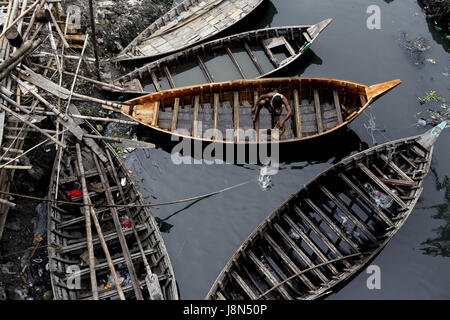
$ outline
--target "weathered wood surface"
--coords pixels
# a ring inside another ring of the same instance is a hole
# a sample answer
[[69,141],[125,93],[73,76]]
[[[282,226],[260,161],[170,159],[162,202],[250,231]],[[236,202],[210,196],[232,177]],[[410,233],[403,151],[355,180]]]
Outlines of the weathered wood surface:
[[[200,68],[205,77],[204,82],[214,82],[214,75],[203,62],[207,59],[212,63],[225,53],[230,59],[228,67],[236,69],[242,78],[258,78],[265,77],[287,66],[301,56],[306,50],[308,45],[315,41],[321,32],[331,23],[332,19],[328,19],[313,25],[280,27],[260,29],[233,35],[215,40],[181,51],[147,64],[114,80],[114,85],[125,88],[124,92],[131,93],[141,92],[135,84],[136,78],[144,87],[144,92],[150,93],[145,88],[150,78],[157,91],[161,90],[160,83],[167,80],[172,88],[179,86],[173,78],[173,74],[186,73],[196,68]],[[289,53],[284,60],[280,61],[279,67],[274,67],[269,70],[264,71],[254,53],[255,50],[264,50],[260,43],[269,43],[269,49],[285,50]],[[315,26],[319,29],[319,33],[308,43],[302,34]],[[249,69],[244,67],[250,60],[254,65],[258,74],[249,73]],[[249,59],[245,59],[240,55],[235,54],[239,52],[245,52]],[[105,87],[104,89],[111,91],[123,91]],[[171,76],[167,76],[169,68]],[[283,41],[278,40],[283,37]]]
[[114,61],[132,60],[149,58],[170,53],[186,48],[210,38],[244,18],[260,5],[263,0],[185,0],[167,13],[155,21],[133,40],[119,55]]
[[[93,236],[92,241],[96,261],[94,269],[98,280],[107,278],[113,269],[117,274],[117,278],[126,277],[127,273],[140,263],[143,258],[136,239],[137,234],[150,268],[161,286],[162,299],[179,299],[173,269],[156,222],[148,208],[140,207],[119,208],[113,212],[108,208],[96,208],[100,204],[112,203],[119,204],[143,204],[144,200],[131,175],[114,151],[108,144],[100,141],[101,148],[107,151],[107,164],[97,161],[95,155],[83,140],[80,144],[81,156],[89,199],[91,217],[100,236]],[[52,286],[55,298],[60,300],[89,299],[93,298],[90,288],[90,266],[82,262],[82,255],[87,249],[85,217],[80,215],[80,207],[56,204],[47,206],[49,217],[48,240],[49,246],[49,264]],[[58,192],[58,199],[80,203],[81,197],[70,198],[66,193],[79,187],[79,177],[75,163],[76,157],[74,145],[75,140],[74,136],[67,136],[68,147],[60,150],[63,154],[55,159],[49,193],[49,199],[55,199],[58,159],[61,158]],[[120,284],[119,292],[117,284],[99,291],[99,300],[120,296],[126,299],[135,299],[137,292],[142,293],[142,298],[147,299],[149,295],[146,282],[142,280],[148,273],[136,268],[136,276],[133,281]],[[81,266],[81,289],[69,289],[70,274],[66,273],[66,267],[76,264]],[[128,216],[135,224],[135,233],[123,223]],[[94,135],[100,134],[87,122],[82,128]],[[120,228],[122,235],[118,236],[117,229]],[[111,211],[115,217],[110,216]],[[129,265],[124,268],[124,263]]]
[[[254,230],[230,259],[212,286],[206,299],[256,299],[320,299],[334,292],[367,266],[381,251],[400,229],[412,212],[422,192],[424,181],[430,168],[435,141],[446,126],[445,122],[421,135],[389,142],[376,146],[347,158],[321,173],[301,188],[277,208]],[[375,182],[389,176],[395,180],[409,176],[414,176],[418,172],[422,173],[414,185],[391,186],[389,194]],[[389,199],[383,206],[377,205],[380,194]],[[366,176],[360,168],[379,168]],[[405,208],[395,201],[395,197],[405,198]],[[416,154],[415,148],[422,150],[422,155]]]
[[[341,80],[321,78],[274,78],[270,79],[257,79],[205,84],[201,85],[163,91],[146,95],[128,101],[130,106],[122,106],[122,113],[128,117],[154,129],[170,134],[206,141],[213,141],[225,143],[257,143],[262,141],[246,134],[239,138],[239,130],[247,130],[253,128],[253,122],[251,118],[251,108],[256,98],[255,94],[259,95],[276,91],[282,93],[288,100],[293,111],[293,117],[286,122],[286,130],[277,142],[283,143],[309,139],[332,132],[348,124],[370,104],[375,101],[376,97],[368,98],[366,103],[362,105],[359,95],[365,95],[368,86]],[[258,135],[272,128],[271,114],[263,108],[258,120]],[[221,130],[223,139],[203,137],[200,128],[204,131],[211,128]],[[385,90],[389,90],[402,82],[396,79],[384,86]],[[226,134],[225,129],[233,130],[234,141],[225,140]],[[189,125],[179,120],[181,108],[183,111],[183,118]],[[339,99],[346,101],[345,109],[340,107]],[[285,118],[285,109],[279,119]],[[339,92],[340,98],[336,99],[335,92]],[[203,122],[201,127],[197,124],[197,120]],[[184,129],[184,133],[176,129]]]

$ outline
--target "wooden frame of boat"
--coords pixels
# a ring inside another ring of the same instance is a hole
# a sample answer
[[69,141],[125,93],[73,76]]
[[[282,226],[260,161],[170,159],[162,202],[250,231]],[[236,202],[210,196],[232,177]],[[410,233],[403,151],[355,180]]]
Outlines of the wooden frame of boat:
[[144,59],[169,54],[196,44],[206,40],[216,35],[244,18],[261,4],[264,0],[238,0],[234,1],[220,0],[185,0],[166,13],[155,21],[134,39],[114,60],[115,62],[131,60]]
[[[167,82],[171,88],[177,87],[174,77],[178,68],[183,69],[188,63],[200,68],[204,77],[204,82],[215,82],[213,73],[207,67],[205,63],[206,58],[222,54],[228,55],[237,72],[243,79],[250,78],[260,78],[268,76],[286,67],[300,57],[311,45],[325,28],[332,22],[331,18],[313,25],[278,27],[261,29],[237,34],[208,42],[173,54],[142,66],[133,71],[114,80],[114,85],[126,89],[121,93],[149,93],[161,90],[161,82]],[[273,67],[270,71],[265,72],[253,51],[255,47],[261,47]],[[237,49],[246,53],[248,62],[252,63],[258,74],[256,77],[249,75],[241,58],[234,53]],[[273,50],[281,50],[286,53],[286,58],[280,61],[273,55]],[[152,83],[155,90],[150,92],[144,90],[144,82]],[[104,87],[104,90],[113,91],[110,87]]]
[[441,124],[422,135],[401,139],[376,146],[347,158],[323,172],[302,187],[270,214],[250,235],[230,259],[212,286],[206,299],[315,299],[325,297],[347,282],[371,262],[406,222],[421,194],[424,181],[430,168],[434,143],[446,125],[446,121]]
[[[274,142],[269,133],[273,126],[271,114],[263,107],[258,118],[254,124],[251,117],[251,109],[254,102],[261,94],[276,91],[282,93],[289,100],[294,115],[287,124],[284,134],[275,142],[282,143],[307,140],[332,132],[347,125],[383,94],[402,82],[398,79],[370,86],[342,80],[323,78],[274,78],[213,83],[162,91],[129,100],[129,106],[122,106],[121,112],[128,117],[156,130],[176,136],[209,142],[248,144]],[[281,119],[285,114],[285,107]]]
[[[172,266],[158,226],[148,207],[143,206],[145,201],[131,174],[109,144],[101,141],[102,147],[92,152],[92,147],[80,142],[80,152],[76,153],[74,136],[69,136],[69,142],[63,151],[61,163],[57,152],[53,170],[48,197],[51,201],[56,199],[56,190],[58,190],[58,200],[85,203],[83,197],[87,194],[87,201],[94,205],[91,212],[84,207],[64,204],[48,203],[48,248],[50,273],[53,292],[56,300],[91,299],[110,299],[122,295],[126,299],[148,299],[153,288],[147,290],[153,283],[147,281],[148,272],[152,272],[153,280],[161,290],[157,292],[161,299],[178,299],[178,290]],[[92,279],[111,277],[116,272],[120,289],[113,284],[97,283],[101,288],[95,298],[92,288]],[[82,190],[83,195],[70,198],[67,193],[75,189]],[[133,226],[123,227],[121,219],[127,215]],[[89,251],[92,249],[95,268],[91,267]],[[77,277],[76,268],[80,268],[79,275],[80,287],[76,286]],[[91,231],[91,219],[95,225],[97,232]],[[88,123],[92,133],[100,134]],[[128,207],[114,207],[114,205],[136,205]],[[78,165],[81,157],[84,166]],[[60,175],[56,175],[60,164]],[[102,207],[102,205],[113,205],[113,207]],[[143,267],[142,263],[147,264],[150,268]],[[93,215],[97,216],[97,222],[93,219]],[[102,233],[98,233],[97,224]],[[91,215],[89,222],[85,219]]]

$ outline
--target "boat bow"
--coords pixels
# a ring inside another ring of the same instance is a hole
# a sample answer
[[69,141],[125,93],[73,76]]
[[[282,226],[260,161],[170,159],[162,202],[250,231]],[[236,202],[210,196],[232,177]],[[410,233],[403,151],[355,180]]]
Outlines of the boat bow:
[[403,82],[399,79],[389,81],[373,85],[366,88],[367,102],[372,102],[376,99],[380,97]]
[[431,149],[443,130],[445,129],[447,125],[447,121],[443,121],[438,125],[421,135],[420,136],[418,142],[420,144],[427,150],[431,150]]
[[307,29],[308,34],[310,35],[312,39],[314,39],[334,20],[331,18],[328,19],[324,20],[314,25]]

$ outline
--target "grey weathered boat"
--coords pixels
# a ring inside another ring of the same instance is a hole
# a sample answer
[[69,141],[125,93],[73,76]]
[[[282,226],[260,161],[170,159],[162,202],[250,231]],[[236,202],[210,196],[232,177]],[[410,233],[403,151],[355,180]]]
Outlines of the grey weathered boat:
[[[304,141],[325,135],[346,126],[378,98],[402,82],[398,79],[370,86],[342,80],[323,78],[270,78],[211,83],[156,92],[130,100],[128,105],[122,105],[121,113],[153,129],[176,136],[209,142],[249,144],[273,142],[270,131],[273,126],[271,114],[266,108],[262,108],[258,119],[253,123],[251,109],[255,100],[262,94],[275,91],[282,93],[289,100],[293,113],[292,119],[285,123],[285,132],[274,142],[281,143]],[[287,112],[284,107],[282,116]]]
[[133,40],[119,55],[114,61],[120,61],[142,59],[165,55],[188,47],[208,39],[231,26],[245,17],[261,4],[264,0],[185,0],[155,21]]
[[223,67],[228,66],[234,69],[233,73],[237,79],[262,78],[270,75],[288,66],[302,55],[318,37],[323,30],[332,22],[331,18],[312,25],[279,27],[260,29],[233,35],[212,41],[183,50],[145,65],[133,71],[114,80],[114,85],[125,89],[124,93],[148,93],[183,86],[182,78],[188,76],[191,72],[197,76],[196,70],[201,69],[201,75],[194,80],[189,77],[189,85],[233,79],[224,79],[222,67],[220,72],[213,67],[219,63]]
[[[67,147],[62,150],[61,163],[58,152],[54,165],[48,196],[50,200],[61,200],[72,203],[84,204],[84,194],[88,194],[88,201],[94,205],[89,222],[86,225],[86,212],[83,206],[76,206],[64,203],[49,203],[47,207],[48,213],[48,245],[50,275],[55,300],[93,299],[96,289],[99,299],[118,299],[120,289],[125,299],[178,299],[178,291],[172,266],[157,224],[148,207],[142,206],[146,203],[131,174],[109,144],[101,142],[102,147],[95,150],[80,142],[80,153],[76,149],[76,141],[71,135],[68,139]],[[90,269],[91,264],[89,258],[90,242],[92,247],[95,268]],[[102,237],[95,226],[94,213],[97,217]],[[83,195],[76,194],[69,196],[72,190],[81,190]],[[83,170],[78,164],[78,155],[82,158]],[[87,192],[83,192],[83,181],[86,181]],[[86,129],[98,135],[92,126]],[[118,281],[114,282],[113,269],[116,273]],[[106,207],[102,205],[119,205],[119,207]],[[155,285],[161,289],[156,291],[152,291]],[[93,289],[93,284],[97,283],[98,288]],[[148,278],[150,272],[153,278]],[[58,176],[58,163],[60,167]],[[106,244],[107,250],[102,246]]]
[[411,213],[421,194],[424,181],[430,168],[434,144],[441,131],[447,126],[445,121],[436,127],[421,135],[397,140],[373,147],[343,160],[322,173],[296,192],[269,215],[251,234],[230,259],[210,289],[206,299],[317,299],[328,295],[344,284],[361,270],[377,255],[402,227]]

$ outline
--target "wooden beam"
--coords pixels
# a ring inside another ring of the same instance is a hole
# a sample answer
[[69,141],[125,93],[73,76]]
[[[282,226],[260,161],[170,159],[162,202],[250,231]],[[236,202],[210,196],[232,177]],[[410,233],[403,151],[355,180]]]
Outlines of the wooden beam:
[[377,177],[363,164],[362,163],[358,163],[357,165],[359,169],[360,169],[374,182],[388,195],[398,204],[399,204],[402,209],[407,209],[407,205],[395,194],[393,193],[389,187],[388,187]]
[[193,124],[193,128],[192,135],[195,137],[199,136],[198,135],[198,122],[199,104],[200,96],[198,95],[197,94],[194,98],[194,105]]
[[218,129],[219,111],[219,105],[220,101],[219,100],[220,98],[219,93],[214,93],[214,131],[215,135]]
[[330,228],[331,229],[335,232],[338,237],[345,242],[352,248],[357,252],[360,251],[358,247],[354,242],[347,238],[347,236],[343,233],[341,229],[337,227],[333,221],[328,217],[328,215],[323,212],[311,199],[307,198],[306,197],[305,201],[322,219],[323,221],[327,223]]
[[412,183],[413,181],[407,174],[396,165],[393,161],[388,159],[385,155],[382,154],[380,157],[381,157],[381,159],[401,177],[405,180]]
[[335,90],[333,90],[334,104],[336,109],[338,121],[338,124],[342,124],[343,123],[343,119],[342,112],[339,99],[338,92]]
[[387,217],[387,215],[382,212],[365,194],[362,190],[355,185],[346,175],[342,173],[338,173],[338,176],[355,192],[356,192],[361,199],[363,203],[369,206],[375,213],[379,215],[381,219],[391,227],[395,226],[394,225],[391,220]]
[[154,104],[154,111],[153,115],[152,124],[153,126],[157,126],[158,122],[159,111],[160,103],[161,102],[157,101]]
[[242,78],[245,79],[246,79],[246,77],[242,69],[234,55],[231,50],[228,46],[225,46],[225,48],[230,58],[235,66],[239,72]]
[[177,124],[178,119],[179,107],[180,98],[176,97],[178,98],[175,98],[173,110],[173,114],[171,126],[171,131],[173,132],[176,130]]
[[316,116],[317,125],[318,131],[319,133],[323,132],[323,126],[321,110],[320,102],[319,98],[319,94],[317,89],[314,89],[314,100]]
[[262,41],[261,44],[264,49],[264,51],[267,56],[271,62],[275,67],[276,68],[278,68],[280,65],[278,61],[272,53],[269,48],[266,47]]
[[300,109],[299,94],[299,90],[295,89],[294,89],[293,93],[294,101],[295,118],[296,128],[296,134],[297,138],[301,138],[302,137],[301,118]]
[[378,240],[377,240],[375,235],[362,223],[361,223],[355,215],[350,212],[350,211],[344,203],[336,196],[331,193],[325,186],[321,185],[320,188],[325,195],[350,219],[353,223],[355,225],[373,242],[378,245]]
[[236,142],[238,142],[240,137],[239,136],[239,106],[240,108],[239,101],[239,91],[234,91],[233,94],[233,113],[234,133],[234,137]]
[[265,73],[262,68],[253,52],[252,52],[250,47],[247,42],[244,42],[244,46],[247,53],[255,66],[260,74],[261,75],[263,75]]
[[151,70],[151,75],[152,81],[155,87],[156,91],[161,91],[161,87],[154,71],[155,70]]
[[[289,268],[295,274],[300,272],[300,270],[297,266],[287,255],[275,241],[276,240],[272,239],[268,233],[265,233],[264,236],[266,240],[269,244],[274,250],[280,258]],[[313,284],[306,276],[302,275],[300,278],[303,283],[311,290],[315,290],[316,288]]]
[[[256,137],[256,141],[259,142],[260,126],[260,121],[259,114],[258,116],[255,120],[255,125]],[[254,94],[254,102],[256,102],[258,100],[259,96],[258,90],[257,92],[255,89]]]
[[239,286],[251,300],[256,300],[257,297],[256,296],[251,289],[246,283],[240,276],[239,274],[234,271],[231,271],[231,275],[232,277]]
[[211,83],[214,82],[212,77],[203,61],[199,55],[195,56],[197,57],[198,63],[200,67],[205,75],[207,80]]
[[171,87],[172,88],[176,88],[175,83],[169,70],[167,66],[163,66],[163,69],[165,73]]

